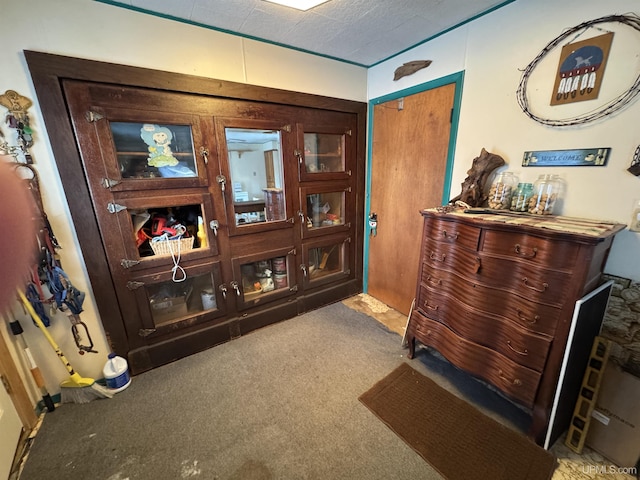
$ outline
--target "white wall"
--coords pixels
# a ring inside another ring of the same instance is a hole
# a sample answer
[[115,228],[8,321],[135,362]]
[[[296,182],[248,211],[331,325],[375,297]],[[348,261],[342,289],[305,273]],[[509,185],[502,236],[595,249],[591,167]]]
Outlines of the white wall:
[[[516,92],[524,68],[555,38],[565,31],[585,21],[615,14],[640,13],[637,0],[519,0],[368,70],[368,98],[372,99],[431,81],[452,73],[464,71],[464,84],[450,198],[457,195],[472,161],[484,148],[503,157],[509,170],[517,173],[522,181],[534,181],[540,173],[559,173],[568,184],[561,215],[613,220],[626,224],[630,222],[634,200],[640,200],[640,179],[626,171],[640,140],[638,121],[640,117],[640,99],[636,99],[623,110],[598,122],[563,128],[545,126],[528,118],[517,105]],[[549,107],[551,92],[560,54],[560,47],[551,51],[533,72],[528,84],[529,102],[534,113],[543,117],[566,118],[590,111],[627,90],[640,74],[640,33],[630,27],[610,23],[599,26],[616,32],[599,100],[568,106]],[[590,148],[609,146],[612,150],[607,167],[521,167],[523,151]],[[608,273],[640,281],[640,234],[625,230],[616,236],[606,269]],[[393,71],[408,60],[433,60],[428,68],[394,82]],[[592,29],[575,41],[605,33]],[[564,43],[571,43],[575,36],[569,36]]]
[[[13,90],[32,99],[35,103],[29,112],[35,135],[35,143],[32,152],[42,183],[45,207],[54,232],[63,248],[60,252],[63,267],[76,287],[88,294],[81,317],[89,327],[99,353],[79,356],[70,331],[70,323],[62,313],[55,316],[50,332],[72,364],[81,375],[99,378],[109,350],[99,320],[85,268],[35,94],[22,50],[31,50],[207,77],[366,102],[366,69],[359,67],[202,28],[179,23],[88,0],[21,0],[3,2],[0,14],[2,19],[0,58],[0,91]],[[58,383],[66,377],[66,371],[42,336],[18,306],[13,306],[12,315],[20,317],[25,333],[25,337],[45,377],[47,387],[52,394],[59,392]],[[34,400],[39,399],[39,393],[33,386],[27,370],[25,376]],[[10,347],[15,358],[20,362],[21,353],[13,343]],[[4,323],[1,331],[10,343],[13,339]],[[3,123],[0,127],[8,138],[13,138],[13,133]]]

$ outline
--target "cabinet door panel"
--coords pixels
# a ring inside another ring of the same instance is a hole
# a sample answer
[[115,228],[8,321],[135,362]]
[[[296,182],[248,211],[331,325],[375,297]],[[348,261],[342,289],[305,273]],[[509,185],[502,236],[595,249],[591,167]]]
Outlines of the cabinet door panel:
[[301,224],[303,238],[308,238],[351,230],[351,221],[354,204],[354,195],[350,186],[344,182],[331,182],[300,188],[300,201],[301,207],[300,216],[303,220]]
[[350,255],[351,239],[347,236],[333,236],[306,242],[303,245],[303,262],[301,266],[304,281],[303,286],[307,289],[347,279],[351,277],[350,263]]
[[355,154],[355,125],[352,118],[343,118],[325,113],[316,123],[306,123],[298,125],[302,138],[296,152],[298,159],[299,178],[301,182],[324,180],[336,180],[347,179],[353,174]]
[[259,253],[233,258],[232,262],[234,279],[230,284],[228,295],[235,299],[238,310],[244,310],[292,296],[297,292],[295,258],[295,249],[292,245],[285,248],[263,251]]
[[134,277],[128,282],[126,287],[136,299],[139,311],[140,323],[139,336],[151,339],[168,334],[177,330],[207,322],[223,317],[227,310],[226,305],[219,291],[219,287],[222,283],[220,264],[217,262],[195,267],[184,267],[184,271],[178,272],[177,276],[169,272],[157,274],[150,274]]

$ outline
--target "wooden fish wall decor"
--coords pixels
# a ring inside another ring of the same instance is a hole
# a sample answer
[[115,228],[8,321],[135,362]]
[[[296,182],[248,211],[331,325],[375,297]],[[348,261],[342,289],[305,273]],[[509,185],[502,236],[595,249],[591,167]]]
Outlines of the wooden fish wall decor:
[[401,78],[415,73],[416,72],[429,66],[433,62],[430,60],[418,60],[414,61],[408,62],[399,67],[395,71],[393,80],[396,81]]

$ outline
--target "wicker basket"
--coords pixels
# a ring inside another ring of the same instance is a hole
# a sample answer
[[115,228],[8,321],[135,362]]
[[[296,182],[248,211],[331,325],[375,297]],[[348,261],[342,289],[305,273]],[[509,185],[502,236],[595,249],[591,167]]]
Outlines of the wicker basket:
[[193,249],[194,237],[169,240],[153,241],[150,242],[151,247],[155,255],[169,255],[173,252],[174,256],[178,254],[178,252],[182,253]]

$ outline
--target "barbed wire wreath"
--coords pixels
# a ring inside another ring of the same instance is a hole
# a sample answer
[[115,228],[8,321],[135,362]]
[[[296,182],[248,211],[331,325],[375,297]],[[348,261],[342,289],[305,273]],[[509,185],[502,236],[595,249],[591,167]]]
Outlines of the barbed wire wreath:
[[620,23],[628,26],[640,32],[640,17],[632,13],[621,15],[611,15],[584,22],[564,32],[549,43],[523,71],[522,77],[516,93],[519,106],[528,117],[542,124],[552,126],[568,126],[581,124],[600,119],[621,109],[640,93],[640,73],[629,89],[596,110],[574,117],[556,120],[541,117],[531,112],[526,94],[527,83],[532,72],[541,60],[567,37],[575,33],[603,23]]

